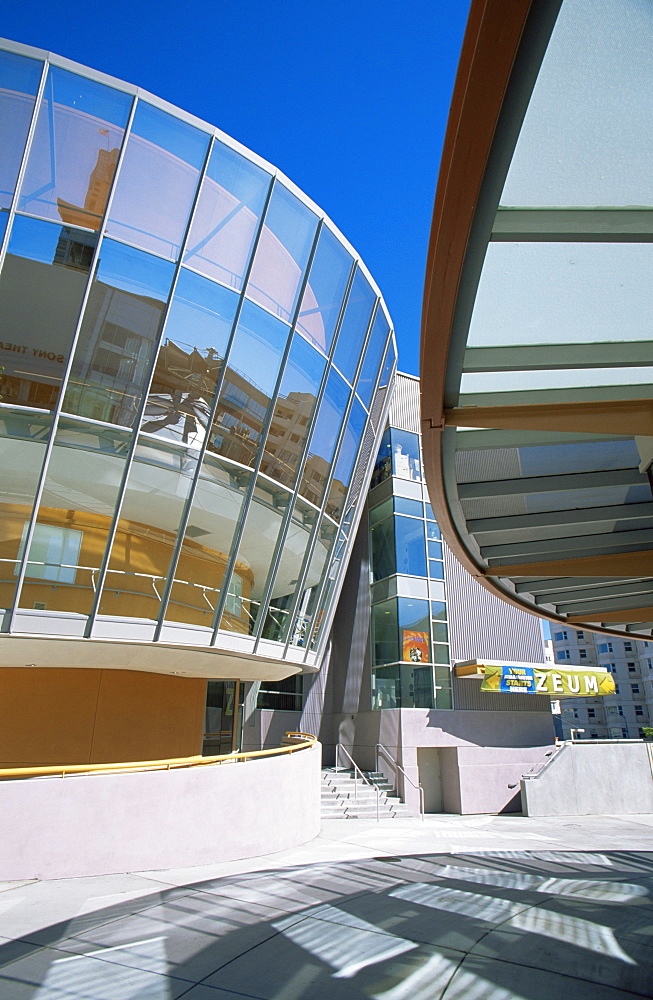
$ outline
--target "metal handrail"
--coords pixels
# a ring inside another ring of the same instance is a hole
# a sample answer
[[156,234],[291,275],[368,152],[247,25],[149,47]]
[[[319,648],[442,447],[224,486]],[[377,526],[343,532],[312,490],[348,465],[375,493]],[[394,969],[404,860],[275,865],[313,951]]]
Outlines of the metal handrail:
[[79,774],[100,774],[177,769],[236,762],[261,757],[286,754],[311,747],[317,742],[317,738],[311,734],[288,732],[286,736],[302,737],[302,742],[266,750],[250,751],[235,751],[228,754],[209,756],[198,755],[189,757],[118,763],[65,765],[52,765],[39,767],[9,768],[0,769],[0,780],[36,777],[62,777]]
[[420,815],[423,822],[424,820],[425,811],[424,798],[424,791],[421,783],[415,783],[410,777],[399,763],[392,756],[385,746],[377,742],[375,749],[376,753],[376,757],[375,764],[378,772],[378,765],[379,751],[383,751],[391,765],[403,775],[404,779],[408,781],[419,792],[420,810]]
[[336,746],[336,761],[335,770],[338,771],[338,759],[340,750],[344,751],[346,756],[353,766],[354,770],[354,776],[355,798],[357,801],[357,783],[358,781],[357,774],[360,774],[363,781],[375,790],[376,794],[376,814],[377,822],[380,822],[380,789],[375,784],[368,780],[353,759],[351,755],[343,744],[339,743]]

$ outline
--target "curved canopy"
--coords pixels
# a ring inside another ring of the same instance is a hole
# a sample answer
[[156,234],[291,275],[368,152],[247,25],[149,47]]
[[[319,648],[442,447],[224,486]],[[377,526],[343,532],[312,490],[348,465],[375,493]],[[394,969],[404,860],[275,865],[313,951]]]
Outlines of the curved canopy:
[[582,628],[649,638],[653,627],[653,502],[651,468],[653,457],[653,235],[650,56],[653,40],[653,7],[644,0],[543,0],[506,4],[504,0],[473,0],[453,97],[437,192],[427,269],[422,336],[422,418],[427,481],[444,536],[459,559],[486,587],[525,609]]

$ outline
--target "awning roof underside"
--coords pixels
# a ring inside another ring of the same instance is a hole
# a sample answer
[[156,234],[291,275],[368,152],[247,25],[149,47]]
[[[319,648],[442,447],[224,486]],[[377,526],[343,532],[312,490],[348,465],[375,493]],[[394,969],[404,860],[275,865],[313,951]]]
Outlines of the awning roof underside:
[[[531,10],[531,21],[509,82],[503,112],[512,114],[512,130],[499,118],[464,259],[450,335],[442,398],[441,487],[452,528],[478,573],[531,609],[575,624],[645,635],[653,630],[653,499],[650,461],[653,457],[653,214],[651,195],[653,171],[651,57],[653,46],[653,5],[639,0],[564,0],[555,19],[554,4],[542,3],[552,29],[539,71],[534,70],[537,2]],[[520,131],[513,128],[519,93],[526,109]],[[527,59],[534,86],[524,98]],[[423,350],[434,349],[426,318]]]

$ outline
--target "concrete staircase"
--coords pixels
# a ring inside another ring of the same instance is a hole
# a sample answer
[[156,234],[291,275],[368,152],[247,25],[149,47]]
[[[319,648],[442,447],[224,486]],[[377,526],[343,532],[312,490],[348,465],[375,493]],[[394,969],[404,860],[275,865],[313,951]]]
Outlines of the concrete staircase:
[[[321,803],[321,820],[342,819],[367,819],[376,820],[376,809],[377,795],[375,790],[359,778],[356,796],[353,770],[322,768]],[[380,819],[409,818],[414,815],[400,800],[393,786],[387,781],[382,772],[362,772],[368,781],[380,790],[379,801],[379,815]]]

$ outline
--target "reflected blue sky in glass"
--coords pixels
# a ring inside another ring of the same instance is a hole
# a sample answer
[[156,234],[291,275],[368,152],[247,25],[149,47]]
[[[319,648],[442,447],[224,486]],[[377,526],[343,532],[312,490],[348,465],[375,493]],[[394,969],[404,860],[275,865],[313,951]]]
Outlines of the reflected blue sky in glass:
[[359,401],[355,399],[350,412],[334,472],[334,479],[347,486],[349,482],[355,458],[362,439],[366,419],[367,415]]
[[326,226],[322,226],[307,285],[303,297],[297,324],[297,328],[327,353],[330,349],[353,261],[350,255]]
[[63,106],[74,109],[81,114],[99,118],[123,129],[126,125],[132,101],[131,95],[59,68],[50,66],[44,96]]
[[336,371],[331,371],[328,377],[324,395],[309,447],[310,454],[319,456],[330,464],[335,446],[338,433],[347,404],[350,392],[349,388]]
[[288,326],[251,302],[244,302],[237,330],[229,357],[229,367],[241,374],[247,381],[263,391],[266,395],[271,396],[276,382],[282,354],[288,338],[289,330]]
[[174,265],[167,261],[153,255],[106,238],[101,245],[97,276],[98,280],[133,294],[141,296],[146,295],[162,301],[168,298],[174,272]]
[[0,174],[0,205],[8,209],[10,205],[27,136],[31,116],[43,66],[41,62],[8,52],[0,52]]
[[208,146],[209,138],[208,134],[199,130],[194,127],[143,101],[139,101],[132,126],[133,133],[151,142],[198,169],[202,166]]
[[5,211],[0,211],[0,243],[4,236],[7,227],[8,219],[8,213]]
[[352,381],[359,361],[376,295],[360,269],[358,269],[354,277],[338,338],[333,362],[348,380]]
[[0,89],[13,91],[34,96],[37,91],[43,65],[41,61],[9,52],[0,52]]
[[378,308],[366,350],[365,357],[357,383],[357,392],[364,405],[369,408],[370,403],[375,386],[389,331],[388,324],[382,309]]
[[22,216],[16,216],[13,224],[9,242],[8,253],[48,264],[52,264],[63,227],[58,224],[41,221]]

